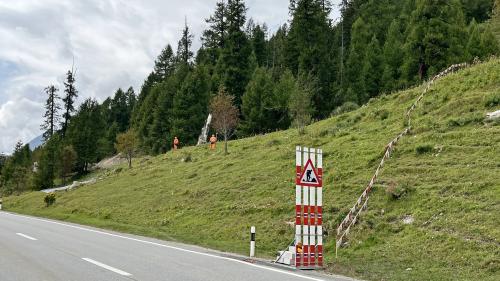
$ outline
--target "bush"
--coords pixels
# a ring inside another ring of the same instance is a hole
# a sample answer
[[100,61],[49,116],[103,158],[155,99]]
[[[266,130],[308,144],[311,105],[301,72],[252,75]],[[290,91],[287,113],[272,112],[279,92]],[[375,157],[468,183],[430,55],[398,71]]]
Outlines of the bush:
[[492,95],[487,99],[485,103],[485,107],[489,108],[492,107],[500,105],[500,92],[499,92]]
[[46,203],[46,207],[48,207],[54,204],[56,200],[56,197],[54,193],[50,193],[45,196],[44,201]]
[[333,111],[331,115],[334,116],[349,112],[353,111],[359,108],[359,107],[356,103],[352,102],[347,102],[338,107]]
[[432,145],[428,144],[424,144],[416,147],[415,151],[417,155],[421,155],[432,152],[434,148],[433,147]]
[[390,200],[397,200],[401,198],[405,195],[409,193],[411,190],[407,184],[398,184],[395,182],[390,182],[385,190],[386,194]]

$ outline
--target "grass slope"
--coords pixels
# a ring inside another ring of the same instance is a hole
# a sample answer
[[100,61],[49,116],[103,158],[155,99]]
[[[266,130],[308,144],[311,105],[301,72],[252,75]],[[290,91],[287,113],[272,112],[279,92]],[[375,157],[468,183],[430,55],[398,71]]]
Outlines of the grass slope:
[[[364,188],[378,163],[385,145],[402,130],[404,113],[422,91],[420,87],[378,98],[359,109],[310,125],[305,136],[299,136],[295,129],[234,141],[229,144],[230,155],[223,157],[221,145],[214,154],[203,147],[189,147],[177,152],[136,161],[134,168],[100,172],[103,179],[94,185],[58,194],[56,204],[48,208],[44,207],[42,194],[37,192],[4,199],[4,207],[11,211],[60,219],[162,238],[182,241],[238,253],[247,253],[250,225],[257,226],[257,254],[266,257],[273,256],[276,250],[283,249],[293,239],[294,197],[294,152],[296,144],[324,148],[325,181],[324,193],[326,238],[326,258],[329,271],[372,280],[499,280],[500,254],[500,127],[498,123],[484,123],[484,113],[500,109],[500,60],[496,59],[448,76],[436,83],[414,112],[412,133],[401,140],[392,157],[386,164],[369,203],[369,208],[353,230],[347,247],[340,249],[338,259],[334,258],[335,228]],[[403,195],[398,199],[391,199],[385,191],[389,186]],[[414,219],[413,224],[403,224],[402,219],[410,214]],[[192,161],[181,161],[189,156]]]

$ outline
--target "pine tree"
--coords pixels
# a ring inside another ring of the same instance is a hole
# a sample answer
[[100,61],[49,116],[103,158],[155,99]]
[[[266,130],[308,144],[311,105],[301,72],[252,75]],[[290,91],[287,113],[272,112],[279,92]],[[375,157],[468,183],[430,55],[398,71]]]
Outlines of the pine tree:
[[44,123],[40,126],[44,130],[43,137],[45,141],[51,138],[54,134],[56,130],[56,125],[59,120],[59,110],[61,109],[59,103],[58,103],[60,98],[57,94],[58,89],[53,85],[51,85],[45,88],[45,93],[47,94],[47,98],[45,108],[45,113],[43,117],[45,118]]
[[293,125],[298,129],[299,134],[305,134],[305,127],[311,122],[313,109],[312,106],[312,94],[317,83],[317,80],[313,77],[311,75],[299,74],[296,85],[290,93],[289,105],[289,113],[290,117],[293,121]]
[[243,0],[228,0],[226,14],[228,32],[221,55],[217,64],[217,74],[227,91],[235,96],[235,102],[237,106],[241,106],[241,98],[244,93],[250,74],[250,57],[252,52],[252,48],[246,35],[242,29],[245,23],[246,17],[246,8]]
[[242,107],[241,107],[243,119],[241,125],[242,133],[246,135],[251,135],[261,133],[266,133],[275,128],[275,123],[272,114],[272,109],[273,83],[270,73],[264,68],[257,68],[246,88],[246,91],[242,98]]
[[372,37],[368,27],[362,18],[358,18],[353,25],[352,32],[352,38],[350,46],[349,56],[346,65],[346,78],[347,82],[346,86],[348,87],[344,101],[355,102],[359,104],[365,101],[367,96],[364,78],[362,74],[366,55],[367,53],[367,47]]
[[[375,35],[374,35],[370,43],[367,47],[366,52],[365,59],[361,75],[364,80],[364,85],[367,96],[367,98],[371,98],[376,96],[379,94],[381,86],[381,77],[383,68],[381,50],[377,39]],[[361,104],[367,101],[366,97],[365,100],[360,100]]]
[[63,137],[64,137],[70,120],[72,115],[75,111],[74,104],[75,101],[78,96],[78,92],[75,87],[75,79],[73,70],[67,72],[66,77],[66,81],[64,82],[65,90],[64,89],[65,95],[62,100],[63,104],[64,113],[63,114],[63,122],[61,125],[61,132]]
[[173,101],[172,118],[173,116],[172,129],[172,135],[176,136],[185,144],[195,144],[206,119],[208,114],[208,103],[210,90],[209,77],[208,72],[202,66],[198,66],[194,71],[188,74],[179,90],[174,97]]
[[88,99],[81,104],[77,113],[73,118],[67,132],[67,137],[70,143],[73,147],[78,155],[76,165],[77,170],[81,173],[87,172],[91,163],[96,163],[101,158],[99,147],[105,137],[106,129],[105,131],[106,124],[105,124],[101,109],[96,100]]
[[324,8],[330,5],[329,1],[311,0],[298,0],[291,3],[291,9],[292,19],[288,36],[287,51],[287,55],[288,66],[296,76],[299,73],[310,73],[318,78],[318,92],[313,93],[313,106],[316,110],[316,117],[322,118],[328,116],[332,108],[331,86],[334,75],[331,65],[330,50],[330,29],[328,15],[328,9]]
[[185,26],[182,32],[182,36],[179,42],[178,43],[177,56],[177,60],[181,63],[188,65],[190,64],[193,56],[193,52],[191,51],[192,41],[194,36],[191,34],[186,20],[185,25]]
[[471,60],[477,57],[478,58],[482,58],[484,53],[482,49],[481,40],[481,34],[479,30],[479,27],[474,19],[473,19],[469,25],[468,32],[469,30],[469,36],[467,44],[467,52],[468,60]]
[[[483,56],[481,57],[485,58],[492,55],[499,55],[500,53],[500,49],[499,42],[491,30],[490,26],[486,25],[481,35],[481,48],[483,51]],[[500,2],[499,5],[500,7]]]
[[389,28],[384,45],[383,50],[383,64],[384,66],[382,78],[382,88],[385,92],[389,92],[392,90],[400,88],[401,66],[403,62],[404,58],[404,53],[402,52],[403,46],[403,35],[401,31],[401,23],[397,20],[393,20]]
[[228,26],[226,16],[227,18],[227,11],[226,5],[224,1],[217,1],[216,6],[215,13],[205,20],[209,27],[208,29],[204,31],[201,39],[203,48],[205,49],[208,55],[208,64],[215,65],[219,57],[221,48],[224,48],[227,35]]
[[416,8],[412,13],[409,24],[409,31],[406,43],[406,54],[405,59],[404,72],[406,79],[410,83],[418,79],[422,80],[435,74],[450,64],[461,62],[465,59],[465,49],[464,42],[466,42],[465,24],[460,2],[457,0],[416,0]]
[[172,123],[173,115],[172,117],[173,99],[179,86],[175,76],[154,88],[156,98],[156,106],[152,111],[152,122],[149,129],[150,147],[149,147],[154,154],[166,152],[169,148],[173,136],[171,136]]
[[[175,59],[172,48],[169,43],[161,52],[155,62],[154,71],[152,75],[157,82],[163,81],[169,77],[173,72],[175,68]],[[153,77],[148,77],[146,84],[151,80],[153,80]],[[148,86],[150,85],[145,85]]]
[[251,35],[251,40],[253,51],[255,55],[257,64],[260,67],[267,66],[267,54],[266,33],[267,29],[265,25],[261,26],[262,25],[257,25],[252,28]]

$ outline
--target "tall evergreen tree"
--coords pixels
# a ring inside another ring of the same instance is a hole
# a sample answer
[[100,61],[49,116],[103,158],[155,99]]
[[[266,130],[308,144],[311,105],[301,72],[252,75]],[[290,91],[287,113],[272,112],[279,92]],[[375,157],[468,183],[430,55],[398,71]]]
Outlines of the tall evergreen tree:
[[456,63],[464,60],[465,56],[465,49],[464,42],[466,42],[465,22],[460,2],[457,0],[416,0],[416,8],[412,13],[409,25],[410,29],[406,43],[406,55],[404,71],[407,81],[410,82],[420,79],[421,80],[433,75],[450,64]]
[[404,38],[401,29],[401,23],[397,20],[393,20],[389,28],[385,43],[383,49],[383,63],[384,67],[383,71],[382,80],[383,85],[382,87],[384,91],[388,92],[394,89],[398,89],[400,86],[401,68],[404,58],[404,54],[402,51]]
[[213,15],[212,15],[207,19],[205,21],[210,27],[204,31],[202,37],[202,42],[203,48],[207,50],[208,56],[209,64],[215,65],[219,57],[221,48],[224,48],[227,35],[228,26],[227,19],[227,10],[226,5],[224,1],[218,1]]
[[347,82],[346,86],[348,87],[344,102],[347,101],[361,103],[366,100],[366,90],[364,78],[362,74],[366,55],[369,50],[366,50],[372,36],[363,18],[358,18],[353,25],[352,36],[350,47],[349,56],[346,65],[346,78]]
[[[367,98],[371,98],[378,95],[381,87],[381,77],[383,69],[381,50],[377,39],[375,35],[374,35],[371,41],[366,50],[365,59],[361,75],[364,80],[364,84]],[[362,104],[367,101],[365,96],[365,100],[361,100]]]
[[272,113],[273,82],[269,71],[264,68],[257,68],[246,88],[246,91],[242,98],[242,107],[241,107],[243,119],[241,123],[241,127],[243,134],[250,135],[260,133],[266,133],[274,129],[276,124]]
[[66,79],[64,83],[65,88],[64,93],[65,93],[62,99],[64,112],[62,118],[63,116],[63,122],[61,125],[61,131],[64,138],[70,119],[72,115],[75,111],[74,105],[75,101],[78,96],[78,92],[75,87],[75,79],[73,70],[69,70],[66,75]]
[[44,130],[43,137],[45,141],[46,141],[52,137],[55,133],[57,124],[60,118],[59,112],[60,108],[59,101],[60,97],[57,94],[58,89],[53,85],[46,87],[44,91],[47,95],[47,98],[45,106],[44,123],[40,126]]
[[228,0],[226,14],[228,32],[221,55],[218,62],[217,69],[217,74],[228,92],[235,96],[235,105],[241,106],[241,98],[244,92],[249,79],[250,58],[252,50],[248,39],[243,29],[246,19],[246,8],[243,0]]
[[172,135],[177,136],[185,144],[195,144],[208,114],[208,103],[210,90],[209,77],[207,70],[203,66],[198,66],[194,71],[188,74],[181,87],[174,97],[172,114],[173,116]]
[[481,39],[481,32],[479,31],[479,27],[474,18],[469,25],[468,29],[469,35],[468,41],[467,44],[467,52],[468,60],[471,60],[477,57],[478,58],[482,58],[483,56],[484,51],[482,50]]
[[266,37],[267,27],[264,25],[257,25],[252,28],[251,38],[251,42],[254,54],[255,54],[257,65],[260,67],[267,66],[267,46]]
[[178,61],[184,64],[189,65],[191,62],[193,56],[193,52],[191,51],[192,41],[194,36],[191,34],[186,20],[185,25],[185,26],[182,32],[182,36],[179,42],[178,41],[177,57]]
[[96,100],[88,99],[83,103],[81,104],[77,114],[73,118],[67,132],[67,136],[71,144],[78,155],[76,165],[77,170],[81,173],[88,172],[90,164],[97,162],[101,157],[99,148],[100,144],[105,136],[105,129],[106,125],[103,118],[101,109]]
[[319,82],[318,92],[313,93],[313,106],[316,110],[316,117],[324,117],[328,116],[332,108],[331,100],[332,100],[330,88],[333,78],[333,70],[331,66],[330,49],[329,45],[330,39],[330,29],[328,15],[329,10],[323,7],[329,6],[329,1],[311,0],[297,0],[290,3],[292,19],[288,36],[287,53],[288,66],[296,75],[301,72],[306,73],[310,73],[317,77]]
[[[167,46],[163,49],[158,57],[155,62],[154,71],[153,75],[156,82],[164,81],[166,79],[172,74],[175,68],[175,57],[171,45],[167,43]],[[150,80],[149,77],[146,81]],[[150,78],[153,79],[153,77]]]

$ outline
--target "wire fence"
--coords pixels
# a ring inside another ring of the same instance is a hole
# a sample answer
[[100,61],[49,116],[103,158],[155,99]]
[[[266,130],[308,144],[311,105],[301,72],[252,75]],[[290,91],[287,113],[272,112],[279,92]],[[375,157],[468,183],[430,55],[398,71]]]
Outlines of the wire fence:
[[411,131],[411,115],[419,103],[429,91],[435,81],[449,74],[461,69],[468,67],[469,63],[462,63],[460,64],[455,64],[449,67],[445,70],[436,75],[426,83],[426,86],[421,94],[414,102],[406,113],[406,128],[395,138],[385,146],[384,154],[373,176],[363,192],[358,198],[356,202],[342,221],[337,228],[336,235],[337,233],[336,244],[336,257],[339,248],[341,247],[343,241],[349,234],[351,227],[356,224],[363,210],[367,209],[369,197],[375,183],[386,160],[390,158],[391,154],[399,140]]

